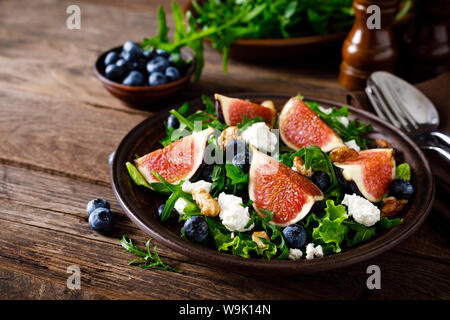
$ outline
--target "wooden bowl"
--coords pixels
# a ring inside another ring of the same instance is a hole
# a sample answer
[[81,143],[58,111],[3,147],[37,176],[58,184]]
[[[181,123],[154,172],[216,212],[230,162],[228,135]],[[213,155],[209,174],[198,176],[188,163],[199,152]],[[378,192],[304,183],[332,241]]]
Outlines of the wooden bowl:
[[[290,58],[298,58],[310,56],[317,54],[325,56],[330,53],[340,55],[341,45],[349,32],[341,32],[332,34],[297,37],[278,39],[241,39],[234,42],[230,45],[229,56],[234,59],[247,62],[264,62],[275,61]],[[394,22],[394,29],[404,29],[413,16],[409,13],[402,18]],[[192,1],[188,0],[183,7],[184,14],[189,10],[194,13]],[[200,0],[197,2],[201,5],[205,0]],[[210,41],[206,39],[207,44],[211,45]]]
[[94,72],[108,92],[120,100],[126,105],[134,108],[145,109],[153,111],[159,111],[160,109],[156,102],[170,97],[182,90],[188,85],[195,69],[195,63],[194,54],[192,51],[185,48],[181,50],[181,57],[185,60],[190,60],[192,61],[185,73],[185,75],[179,79],[159,86],[127,86],[107,79],[104,74],[105,69],[104,62],[105,57],[109,52],[113,51],[120,53],[123,47],[119,46],[109,50],[101,54],[96,61],[94,67]]
[[[201,262],[234,271],[255,274],[275,274],[282,275],[317,272],[347,266],[373,257],[389,249],[403,241],[415,231],[424,221],[431,208],[434,197],[434,182],[429,165],[420,148],[407,136],[402,132],[388,123],[363,110],[349,107],[353,117],[372,124],[376,135],[385,138],[393,144],[401,161],[409,162],[413,173],[411,181],[415,188],[415,195],[406,208],[403,216],[405,220],[401,225],[377,234],[375,239],[367,243],[340,253],[313,260],[278,260],[246,259],[222,252],[184,240],[180,236],[181,225],[161,222],[157,215],[157,207],[166,200],[154,192],[137,186],[132,182],[125,166],[125,162],[134,160],[134,154],[143,155],[161,147],[159,141],[166,134],[162,124],[169,112],[163,112],[142,122],[128,133],[117,148],[112,162],[111,171],[112,188],[120,204],[125,212],[133,222],[158,242],[176,251]],[[272,99],[279,110],[290,97],[286,95],[250,94],[231,95],[257,102]],[[324,106],[342,106],[342,104],[309,97],[305,100],[317,101]],[[189,103],[193,110],[203,108],[203,103],[199,99]]]

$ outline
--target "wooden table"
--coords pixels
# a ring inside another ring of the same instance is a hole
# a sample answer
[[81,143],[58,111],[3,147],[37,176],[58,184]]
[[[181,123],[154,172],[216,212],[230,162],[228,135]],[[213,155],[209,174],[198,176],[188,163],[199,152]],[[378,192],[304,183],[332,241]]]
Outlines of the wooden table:
[[[141,269],[127,264],[133,257],[121,248],[119,241],[122,234],[127,234],[142,247],[147,237],[123,213],[112,193],[107,159],[127,132],[152,113],[127,108],[107,93],[93,74],[92,66],[99,53],[130,39],[137,40],[155,34],[157,5],[163,2],[170,12],[168,1],[134,0],[65,1],[51,0],[32,1],[2,0],[0,7],[0,298],[5,299],[299,299],[376,299],[406,298],[450,299],[449,246],[448,225],[432,213],[419,231],[395,249],[363,263],[331,272],[285,278],[253,277],[223,271],[195,261],[159,245],[159,252],[164,261],[184,270],[185,274]],[[345,101],[345,92],[337,82],[339,59],[253,65],[232,61],[226,76],[221,73],[221,56],[208,47],[205,52],[206,64],[201,82],[191,85],[190,89],[172,101],[161,103],[167,107],[206,94],[250,91],[301,94]],[[86,203],[97,196],[107,199],[119,216],[116,233],[109,237],[101,236],[88,227],[85,209]],[[66,6],[75,3],[81,7],[81,30],[66,29]],[[367,290],[367,267],[373,263],[381,267],[382,290]],[[77,264],[81,269],[81,290],[71,290],[66,287],[67,267]]]

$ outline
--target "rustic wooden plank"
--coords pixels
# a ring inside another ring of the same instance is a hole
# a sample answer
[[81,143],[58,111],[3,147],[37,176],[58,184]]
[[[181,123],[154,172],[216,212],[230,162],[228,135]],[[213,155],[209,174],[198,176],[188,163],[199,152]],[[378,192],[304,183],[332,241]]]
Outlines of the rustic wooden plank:
[[[5,87],[29,91],[85,103],[124,110],[130,110],[106,92],[93,74],[92,67],[98,54],[108,48],[122,43],[130,38],[130,34],[136,35],[136,40],[150,35],[157,25],[155,13],[156,5],[152,3],[147,10],[140,12],[124,12],[122,7],[107,7],[97,4],[85,3],[81,4],[83,17],[87,18],[81,30],[69,30],[65,27],[62,13],[67,5],[67,2],[48,2],[44,4],[37,1],[25,6],[19,1],[10,2],[6,1],[1,4],[7,10],[1,10],[0,17],[0,38],[3,44],[0,48],[0,62],[2,66],[0,84]],[[207,46],[205,54],[207,62],[202,80],[178,97],[177,102],[196,98],[202,93],[251,91],[287,93],[294,94],[299,93],[344,101],[345,91],[336,84],[339,60],[318,59],[317,63],[302,61],[265,64],[257,66],[236,61],[231,61],[228,75],[222,75],[221,56]],[[44,23],[41,18],[44,10],[48,20],[61,25],[57,27],[50,23]],[[161,106],[166,107],[174,101],[162,101]],[[110,21],[119,21],[124,23],[111,24]],[[325,85],[330,88],[324,90]],[[333,71],[329,73],[330,66]]]
[[[120,212],[117,230],[112,237],[101,236],[88,228],[84,205],[91,198],[101,196],[110,200],[113,210],[119,212],[118,205],[108,187],[95,185],[24,168],[1,165],[0,170],[0,227],[3,231],[0,237],[0,270],[13,270],[22,277],[33,277],[37,283],[48,282],[58,287],[64,285],[67,278],[66,267],[73,264],[80,265],[82,272],[82,288],[89,294],[111,298],[194,299],[232,299],[236,298],[253,299],[342,298],[375,297],[434,297],[447,298],[449,293],[447,268],[448,262],[448,250],[442,250],[445,246],[445,238],[426,225],[409,241],[389,252],[366,262],[347,268],[325,273],[287,278],[251,277],[208,267],[161,246],[159,252],[165,261],[187,271],[182,275],[151,270],[145,271],[125,264],[133,257],[122,251],[118,241],[122,233],[127,233],[140,244],[144,243],[146,236],[138,230]],[[382,269],[383,291],[372,292],[365,289],[365,268],[371,264],[378,264]],[[428,248],[416,256],[417,243],[423,243]],[[51,289],[41,298],[51,298]]]
[[74,104],[58,100],[54,98],[13,90],[1,88],[0,93],[1,106],[0,111],[0,157],[6,161],[15,161],[53,171],[57,171],[105,183],[109,182],[109,168],[107,161],[109,154],[114,151],[124,135],[139,122],[144,119],[144,116],[135,114],[127,114],[120,112],[95,108],[86,105]]

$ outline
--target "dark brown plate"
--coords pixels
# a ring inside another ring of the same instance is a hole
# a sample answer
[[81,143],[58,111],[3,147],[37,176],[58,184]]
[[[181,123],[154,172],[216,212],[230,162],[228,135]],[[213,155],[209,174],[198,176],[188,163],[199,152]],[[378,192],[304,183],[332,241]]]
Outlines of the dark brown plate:
[[[247,259],[234,256],[184,240],[180,236],[180,225],[173,225],[161,222],[157,216],[157,205],[165,201],[160,196],[149,190],[145,190],[133,184],[126,170],[125,163],[133,160],[135,154],[143,155],[161,147],[159,141],[165,134],[163,123],[169,112],[161,113],[154,117],[145,120],[128,133],[116,150],[111,169],[111,177],[113,190],[120,204],[130,219],[155,240],[178,252],[197,260],[219,267],[247,273],[263,273],[290,274],[322,271],[349,265],[371,258],[391,248],[407,238],[422,224],[431,208],[434,197],[434,182],[429,165],[422,152],[413,141],[400,131],[391,125],[381,120],[374,115],[362,110],[349,107],[353,117],[372,124],[376,135],[384,137],[395,146],[399,160],[409,162],[413,172],[412,182],[416,191],[415,196],[408,205],[404,214],[404,223],[377,236],[373,241],[340,253],[308,261],[304,259],[293,261],[288,260],[270,261],[259,259]],[[259,102],[272,99],[279,110],[290,97],[285,95],[251,94],[253,93],[233,95],[232,96]],[[316,101],[325,106],[342,106],[342,104],[309,97],[305,100]],[[203,102],[199,99],[190,103],[191,107],[196,109],[203,108]]]

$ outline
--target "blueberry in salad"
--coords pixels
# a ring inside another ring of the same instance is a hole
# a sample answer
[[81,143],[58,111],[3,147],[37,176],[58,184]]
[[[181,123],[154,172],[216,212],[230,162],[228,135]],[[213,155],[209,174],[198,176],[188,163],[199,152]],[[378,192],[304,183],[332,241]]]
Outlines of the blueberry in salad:
[[290,248],[297,249],[301,249],[305,244],[307,236],[306,232],[303,226],[296,224],[292,225],[290,225],[284,228],[282,232],[288,247]]
[[132,41],[126,41],[122,47],[121,52],[112,51],[107,53],[104,59],[104,74],[109,80],[129,86],[157,86],[180,79],[186,73],[187,67],[191,62],[184,61],[178,52],[171,53],[165,50],[152,48],[145,48],[149,50],[144,50],[136,43]]
[[[216,94],[215,101],[202,95],[205,110],[191,111],[188,104],[170,111],[171,116],[166,121],[166,135],[161,141],[162,147],[125,164],[132,180],[138,186],[161,194],[167,200],[164,206],[160,206],[157,213],[163,223],[171,223],[180,228],[180,235],[187,240],[244,258],[308,260],[317,259],[341,252],[370,241],[385,229],[393,228],[403,222],[402,211],[415,192],[408,163],[397,164],[393,148],[369,148],[372,140],[367,136],[372,130],[371,124],[349,119],[348,107],[326,108],[313,101],[304,101],[300,95],[290,98],[278,113],[272,101],[255,102]],[[274,134],[273,127],[279,128],[279,135]]]
[[198,216],[193,216],[186,220],[184,224],[183,229],[185,237],[189,240],[200,243],[206,240],[208,236],[209,232],[209,228],[207,223],[202,217]]

